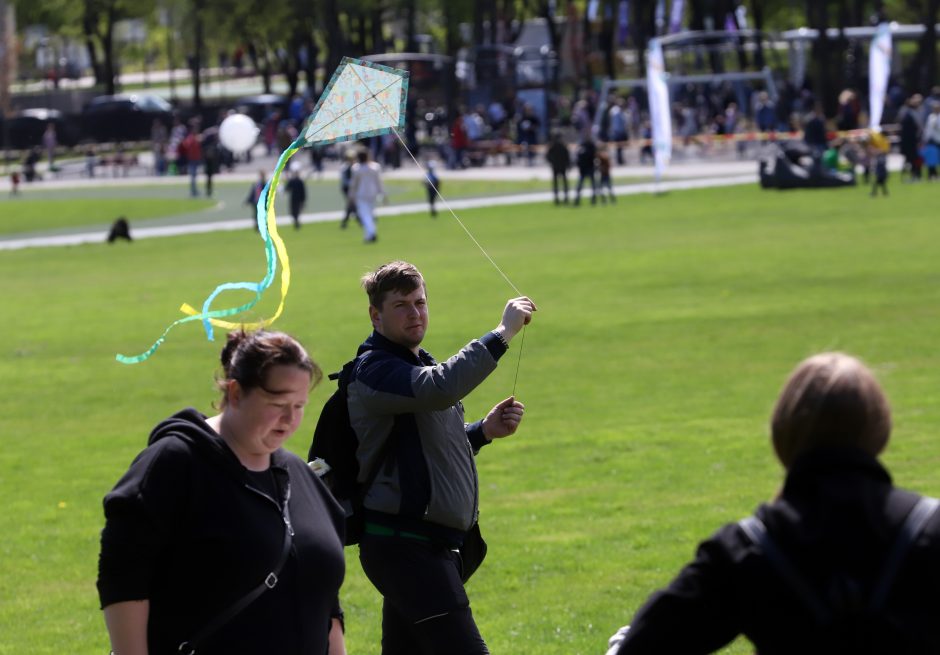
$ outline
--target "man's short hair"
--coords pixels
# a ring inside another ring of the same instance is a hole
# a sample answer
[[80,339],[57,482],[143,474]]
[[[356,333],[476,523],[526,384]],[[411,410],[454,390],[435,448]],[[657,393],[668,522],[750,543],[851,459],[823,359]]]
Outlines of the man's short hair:
[[370,304],[377,309],[381,309],[384,299],[389,292],[395,291],[405,295],[409,294],[420,286],[424,285],[424,280],[421,274],[414,265],[403,261],[394,261],[383,265],[374,271],[366,274],[362,278],[361,283],[369,298]]
[[822,447],[855,447],[873,456],[878,455],[887,444],[891,429],[891,415],[888,401],[871,371],[858,359],[842,353],[824,353],[808,358],[795,369],[784,386],[772,415],[771,426],[773,446],[781,462],[787,470],[800,454]]

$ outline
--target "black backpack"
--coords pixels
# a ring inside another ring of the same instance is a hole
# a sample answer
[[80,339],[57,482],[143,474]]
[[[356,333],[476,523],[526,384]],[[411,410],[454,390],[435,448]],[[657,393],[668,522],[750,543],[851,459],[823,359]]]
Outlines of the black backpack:
[[351,425],[347,402],[347,388],[354,368],[358,360],[358,358],[345,363],[341,371],[328,375],[329,379],[338,381],[338,388],[325,403],[317,423],[308,455],[308,462],[346,512],[345,546],[359,543],[364,529],[363,501],[388,453],[390,440],[385,441],[375,466],[364,483],[358,482],[360,470],[357,457],[358,438]]
[[[749,539],[764,555],[773,568],[812,616],[816,628],[819,652],[885,653],[890,652],[910,652],[903,647],[907,642],[907,636],[885,608],[890,590],[905,556],[940,505],[937,499],[922,496],[910,512],[902,525],[868,597],[851,598],[853,602],[833,604],[834,599],[814,589],[770,536],[763,522],[755,516],[740,520],[739,524]],[[860,589],[861,585],[856,585],[848,589]]]

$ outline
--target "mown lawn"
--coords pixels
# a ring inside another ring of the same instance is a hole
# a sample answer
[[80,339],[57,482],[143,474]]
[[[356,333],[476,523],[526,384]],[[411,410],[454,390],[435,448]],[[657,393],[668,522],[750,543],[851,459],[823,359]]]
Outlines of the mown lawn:
[[[940,228],[935,209],[940,186],[893,186],[891,198],[871,200],[862,188],[781,193],[739,187],[622,198],[618,205],[561,209],[545,204],[461,212],[461,218],[514,283],[541,308],[526,334],[516,392],[528,411],[520,433],[481,452],[482,525],[491,549],[488,560],[468,586],[475,615],[494,654],[596,654],[652,590],[668,581],[701,540],[724,522],[739,519],[775,492],[782,478],[767,440],[767,420],[775,395],[796,362],[817,350],[840,349],[860,355],[875,368],[893,401],[896,428],[885,459],[899,485],[940,495],[937,326],[940,321]],[[263,278],[264,254],[253,231],[233,232],[117,244],[0,252],[0,281],[8,319],[0,351],[0,489],[4,534],[0,547],[0,653],[106,653],[107,641],[94,588],[102,498],[142,447],[152,424],[186,404],[208,412],[215,397],[212,379],[221,342],[208,343],[194,323],[178,328],[150,361],[133,367],[115,363],[114,353],[134,354],[148,347],[185,301],[198,306],[219,282]],[[442,358],[497,324],[504,301],[513,293],[452,219],[421,216],[382,218],[379,243],[365,247],[354,232],[319,223],[285,235],[294,273],[285,314],[276,325],[302,339],[326,371],[338,369],[368,332],[366,301],[357,281],[363,272],[394,257],[414,261],[428,277],[431,324],[426,346]],[[351,548],[344,596],[350,653],[378,653],[379,599],[362,574]],[[465,402],[470,417],[477,416],[513,389],[519,339],[495,374]],[[314,392],[307,416],[290,448],[305,454],[320,406],[332,388],[327,382]],[[259,309],[269,315],[276,305],[276,283]],[[741,640],[726,651],[747,654],[751,647]]]

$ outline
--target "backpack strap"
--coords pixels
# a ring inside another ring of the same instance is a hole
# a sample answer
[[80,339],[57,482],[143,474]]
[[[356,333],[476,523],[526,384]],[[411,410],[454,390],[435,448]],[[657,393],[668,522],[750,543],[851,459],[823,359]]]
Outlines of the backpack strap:
[[[755,515],[739,521],[739,525],[754,545],[758,546],[778,573],[811,612],[819,625],[824,625],[832,621],[832,612],[820,599],[790,561],[777,546],[768,533],[765,525]],[[940,500],[929,497],[921,497],[908,514],[894,542],[873,590],[868,607],[869,613],[875,613],[881,610],[887,600],[887,596],[902,561],[910,548],[940,505]]]
[[904,558],[906,554],[937,509],[940,503],[937,499],[930,497],[921,497],[908,514],[893,545],[876,584],[869,603],[869,611],[876,611],[881,609],[886,601],[888,593]]
[[755,516],[744,518],[738,523],[752,543],[762,551],[775,570],[811,613],[818,625],[823,625],[831,621],[832,614],[828,607],[821,601],[815,591],[810,587],[805,578],[777,546],[768,533],[765,525]]

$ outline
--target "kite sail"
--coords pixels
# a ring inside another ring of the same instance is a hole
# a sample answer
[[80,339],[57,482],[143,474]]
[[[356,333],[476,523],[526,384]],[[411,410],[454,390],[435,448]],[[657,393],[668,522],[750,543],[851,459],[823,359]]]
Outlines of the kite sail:
[[[356,59],[345,57],[331,78],[300,135],[279,157],[274,173],[259,197],[256,214],[259,234],[264,242],[267,270],[265,277],[259,282],[232,282],[219,285],[205,300],[200,311],[185,303],[179,308],[187,316],[172,323],[148,350],[134,356],[116,355],[117,362],[135,364],[146,360],[156,351],[174,327],[185,322],[201,321],[208,339],[214,340],[213,326],[229,329],[258,329],[273,323],[282,313],[290,283],[291,271],[286,247],[277,230],[274,202],[281,174],[290,158],[300,149],[380,135],[403,128],[409,78],[409,72]],[[278,308],[270,318],[252,322],[242,322],[223,320],[252,309],[273,282],[279,258],[281,263],[281,295]],[[212,309],[213,301],[223,292],[237,289],[252,291],[255,295],[252,300],[239,306],[225,309]]]

